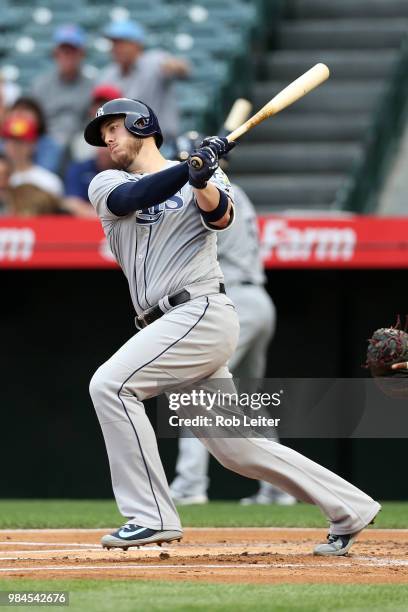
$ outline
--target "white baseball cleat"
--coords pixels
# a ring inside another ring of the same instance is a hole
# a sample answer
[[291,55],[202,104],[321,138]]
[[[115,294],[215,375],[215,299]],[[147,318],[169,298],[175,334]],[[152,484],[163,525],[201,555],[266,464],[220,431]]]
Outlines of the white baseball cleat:
[[297,502],[296,498],[289,494],[283,491],[277,490],[267,494],[259,492],[249,497],[243,498],[240,500],[240,504],[245,506],[250,505],[264,505],[275,504],[283,506],[291,506],[296,504]]
[[164,542],[170,542],[175,540],[180,541],[183,536],[183,532],[176,530],[156,530],[139,526],[135,524],[126,524],[115,532],[102,537],[101,543],[103,547],[108,549],[117,547],[126,550],[130,547],[135,546],[141,546],[154,543],[159,545]]
[[172,493],[172,499],[176,505],[202,505],[208,503],[208,498],[206,494],[192,495]]
[[292,506],[296,504],[297,503],[297,499],[295,497],[284,491],[279,491],[275,494],[274,499],[274,503],[281,506]]

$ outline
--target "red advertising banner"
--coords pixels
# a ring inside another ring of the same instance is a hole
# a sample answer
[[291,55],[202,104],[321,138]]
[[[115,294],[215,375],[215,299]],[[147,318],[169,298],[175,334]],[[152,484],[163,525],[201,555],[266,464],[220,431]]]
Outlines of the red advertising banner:
[[108,246],[99,219],[79,219],[68,217],[44,217],[30,218],[14,218],[8,217],[0,218],[0,268],[111,268],[117,266]]
[[[269,215],[258,218],[263,257],[266,268],[408,268],[408,218],[387,218],[352,215],[308,217],[297,217]],[[99,221],[60,217],[15,218],[4,217],[0,219],[0,268],[108,268],[117,267],[107,244]]]
[[266,268],[408,268],[408,218],[388,218],[369,216],[345,215],[341,216],[293,218],[282,216],[266,216],[259,219],[259,223],[263,257]]

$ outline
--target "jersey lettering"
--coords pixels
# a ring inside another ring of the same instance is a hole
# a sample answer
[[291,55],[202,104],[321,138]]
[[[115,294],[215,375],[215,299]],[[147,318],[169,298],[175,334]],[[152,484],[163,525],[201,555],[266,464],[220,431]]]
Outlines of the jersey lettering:
[[161,218],[166,211],[173,212],[178,211],[182,209],[184,205],[184,201],[182,197],[177,195],[174,195],[165,202],[152,206],[147,209],[144,209],[136,212],[137,224],[150,225],[157,223]]

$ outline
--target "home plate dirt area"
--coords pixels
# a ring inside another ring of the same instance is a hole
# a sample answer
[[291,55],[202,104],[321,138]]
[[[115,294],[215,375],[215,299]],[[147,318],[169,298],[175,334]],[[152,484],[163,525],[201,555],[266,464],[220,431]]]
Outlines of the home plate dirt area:
[[290,528],[187,528],[182,542],[169,545],[131,548],[127,551],[118,549],[104,550],[99,544],[101,536],[113,530],[60,529],[44,530],[0,530],[0,578],[64,579],[69,578],[149,579],[214,582],[267,583],[347,583],[351,584],[408,583],[408,529],[368,529],[361,533],[348,556],[331,558],[313,556],[312,551],[316,544],[325,540],[327,530]]

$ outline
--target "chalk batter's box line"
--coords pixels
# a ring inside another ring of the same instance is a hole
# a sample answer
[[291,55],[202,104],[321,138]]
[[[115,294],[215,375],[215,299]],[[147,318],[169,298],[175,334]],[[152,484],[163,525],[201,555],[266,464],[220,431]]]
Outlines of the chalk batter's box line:
[[[190,527],[184,528],[184,533],[205,532],[242,531],[273,532],[285,531],[294,532],[327,532],[327,528],[313,527],[250,527]],[[105,528],[52,528],[46,529],[42,528],[24,529],[4,529],[0,530],[0,535],[18,533],[42,533],[46,534],[49,533],[53,534],[64,533],[100,533],[104,534],[107,531],[113,531],[118,527],[107,527]],[[404,528],[370,528],[369,531],[373,533],[407,533],[408,529]]]
[[[147,565],[145,564],[119,565],[78,566],[48,566],[38,567],[0,568],[0,572],[40,572],[45,571],[49,572],[53,571],[57,572],[62,571],[99,571],[114,570],[118,571],[125,570],[156,570],[173,569],[181,571],[187,569],[202,569],[233,570],[250,569],[254,570],[261,569],[280,569],[297,568],[302,569],[327,568],[331,565],[324,563],[282,563],[260,564],[255,564],[173,564]],[[365,557],[354,557],[347,562],[337,566],[340,569],[349,569],[351,565],[356,566],[355,561],[368,561],[364,563],[359,564],[365,567],[375,567],[408,566],[408,560],[390,559],[372,559]]]

